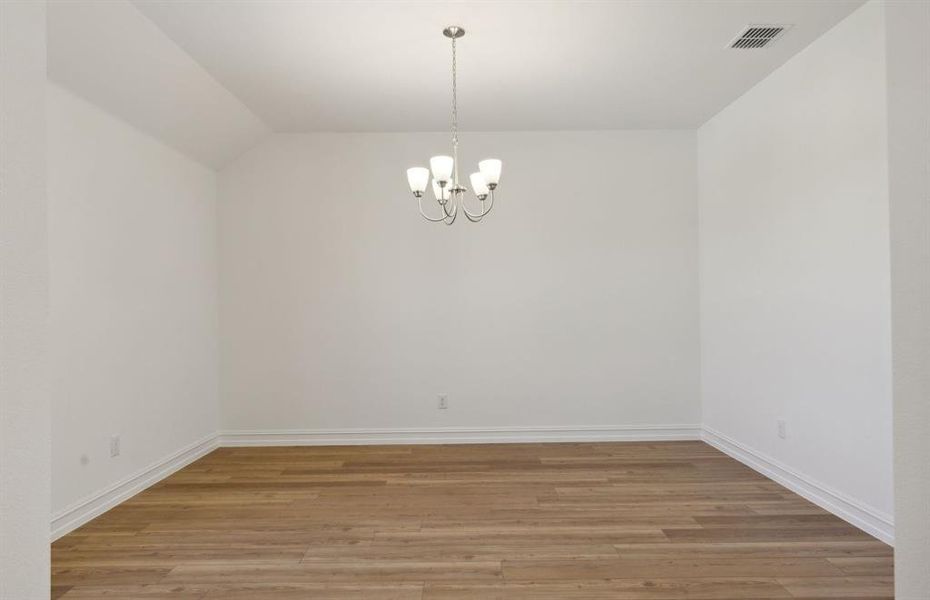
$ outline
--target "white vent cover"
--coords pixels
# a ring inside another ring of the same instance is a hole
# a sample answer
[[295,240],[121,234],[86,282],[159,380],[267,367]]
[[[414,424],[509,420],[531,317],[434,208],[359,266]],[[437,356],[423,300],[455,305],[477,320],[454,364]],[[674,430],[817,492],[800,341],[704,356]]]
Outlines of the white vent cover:
[[754,24],[746,27],[729,45],[730,48],[743,49],[756,49],[765,47],[775,41],[791,26],[789,25],[768,25]]

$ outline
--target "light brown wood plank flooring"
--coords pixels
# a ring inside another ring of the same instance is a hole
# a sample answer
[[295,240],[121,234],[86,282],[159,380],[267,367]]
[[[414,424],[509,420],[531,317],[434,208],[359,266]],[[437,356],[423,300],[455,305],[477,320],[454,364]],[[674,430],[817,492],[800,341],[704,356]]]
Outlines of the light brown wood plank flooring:
[[434,600],[481,599],[533,600],[596,599],[892,599],[892,549],[701,442],[237,448],[221,448],[52,544],[53,597],[68,599],[324,599]]

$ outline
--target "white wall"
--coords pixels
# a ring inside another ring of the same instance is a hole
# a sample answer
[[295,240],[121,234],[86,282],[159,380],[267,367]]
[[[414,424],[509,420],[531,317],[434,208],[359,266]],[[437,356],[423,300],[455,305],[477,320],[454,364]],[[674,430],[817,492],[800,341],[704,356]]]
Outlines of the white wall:
[[235,96],[209,74],[207,70],[148,18],[129,0],[58,0],[50,3],[48,10],[48,78],[154,137],[209,166],[219,167],[251,147],[268,132],[267,127]]
[[[276,136],[224,169],[220,183],[221,375],[224,428],[233,430],[296,429],[674,425],[699,423],[696,237],[696,173],[694,132],[644,131],[640,132],[462,134],[463,168],[490,154],[503,159],[505,168],[497,206],[485,222],[475,225],[461,220],[451,227],[423,222],[406,187],[405,169],[449,148],[445,134],[332,134]],[[437,411],[436,395],[449,393],[450,409]]]
[[[51,285],[50,362],[52,392],[53,476],[52,507],[55,514],[216,431],[217,423],[216,174],[61,88],[50,84],[48,91],[49,228]],[[121,435],[121,455],[110,459],[109,436]]]
[[40,600],[49,598],[48,514],[49,510],[49,413],[46,362],[46,341],[48,310],[48,250],[46,226],[45,163],[45,65],[46,59],[45,2],[0,1],[0,356],[0,600]]
[[895,518],[897,529],[895,544],[895,571],[896,597],[900,600],[922,600],[930,597],[930,497],[930,337],[930,108],[930,3],[895,0],[886,4],[889,131],[889,168],[895,433]]
[[[881,520],[890,521],[893,510],[889,258],[884,27],[882,6],[873,2],[862,7],[702,127],[699,132],[700,242],[703,411],[706,426],[832,491]],[[777,437],[776,419],[787,420],[787,440]]]

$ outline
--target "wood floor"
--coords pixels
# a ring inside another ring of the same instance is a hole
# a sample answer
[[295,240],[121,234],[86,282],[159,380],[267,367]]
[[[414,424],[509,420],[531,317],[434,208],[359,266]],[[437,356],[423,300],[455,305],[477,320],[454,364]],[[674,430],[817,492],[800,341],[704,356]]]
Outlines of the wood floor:
[[68,599],[309,599],[446,600],[686,599],[893,598],[892,549],[701,442],[244,448],[222,448],[52,544],[53,597]]

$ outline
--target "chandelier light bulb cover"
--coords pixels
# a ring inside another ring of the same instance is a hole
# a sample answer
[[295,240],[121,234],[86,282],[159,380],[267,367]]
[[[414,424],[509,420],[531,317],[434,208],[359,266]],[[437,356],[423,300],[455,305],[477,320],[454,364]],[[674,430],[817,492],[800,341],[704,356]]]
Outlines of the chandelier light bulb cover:
[[428,186],[430,174],[429,169],[422,167],[415,167],[407,170],[408,184],[413,192],[422,194]]
[[454,170],[454,157],[441,155],[439,156],[435,156],[430,159],[430,169],[434,179],[442,184],[451,180]]
[[[442,155],[433,156],[429,162],[429,169],[422,167],[412,167],[407,170],[407,178],[410,189],[417,201],[421,215],[430,222],[443,222],[447,225],[451,225],[456,221],[460,208],[470,222],[479,222],[492,210],[494,202],[494,192],[499,183],[501,173],[502,163],[499,159],[486,159],[479,162],[478,171],[469,175],[469,181],[478,204],[478,210],[474,213],[467,208],[465,200],[468,190],[461,182],[458,166],[457,72],[456,55],[456,40],[465,35],[465,30],[457,26],[450,26],[443,30],[443,34],[452,41],[452,95],[451,128],[452,156]],[[434,217],[429,214],[423,208],[423,199],[428,187],[432,188],[433,195],[439,210]]]

